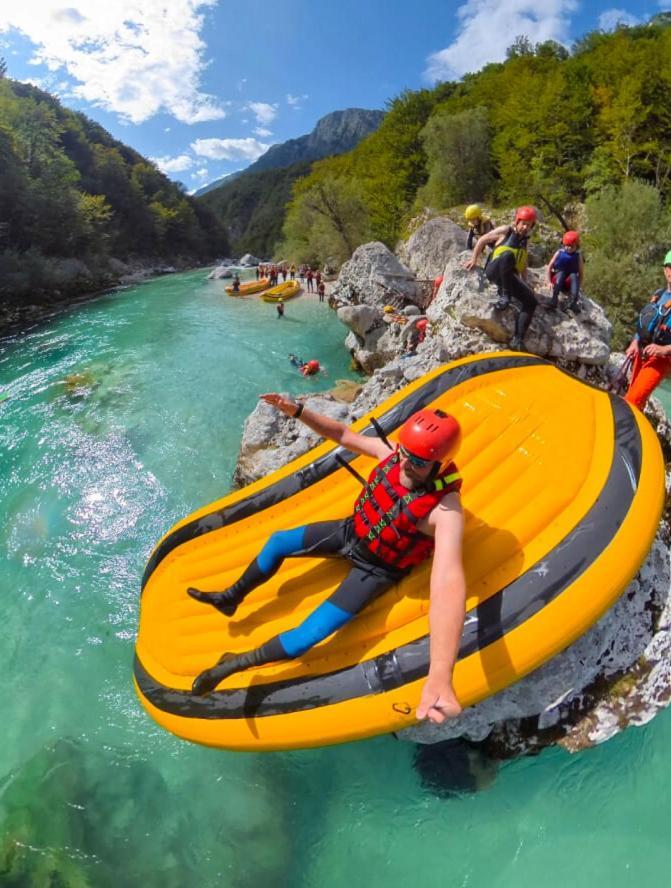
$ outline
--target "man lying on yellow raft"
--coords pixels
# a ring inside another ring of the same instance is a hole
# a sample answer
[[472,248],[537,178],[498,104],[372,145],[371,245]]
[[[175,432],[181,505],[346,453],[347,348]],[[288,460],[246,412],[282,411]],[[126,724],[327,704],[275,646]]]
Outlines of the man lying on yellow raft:
[[276,573],[285,557],[341,556],[353,566],[339,587],[296,628],[281,633],[257,648],[240,654],[224,653],[217,663],[196,677],[192,690],[195,695],[209,694],[226,677],[253,666],[298,657],[351,620],[359,611],[405,576],[412,568],[433,555],[430,585],[430,666],[416,715],[439,724],[462,711],[451,681],[464,621],[466,587],[462,564],[463,515],[459,495],[461,479],[452,460],[460,441],[459,422],[441,410],[421,409],[401,427],[397,449],[382,436],[374,439],[353,431],[345,425],[272,392],[259,397],[289,417],[299,419],[320,436],[331,439],[348,450],[380,459],[357,499],[353,515],[345,519],[318,522],[273,533],[259,554],[233,586],[221,592],[205,592],[191,587],[187,591],[192,598],[217,608],[225,617],[232,617],[245,596]]

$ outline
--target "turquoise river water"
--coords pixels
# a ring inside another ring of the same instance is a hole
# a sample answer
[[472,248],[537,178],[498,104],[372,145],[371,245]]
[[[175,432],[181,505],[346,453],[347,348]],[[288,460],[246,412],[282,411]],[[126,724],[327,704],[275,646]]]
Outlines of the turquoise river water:
[[[345,332],[326,305],[304,299],[288,303],[284,320],[258,299],[231,299],[201,271],[162,278],[82,305],[0,345],[0,453],[2,662],[0,753],[0,886],[242,886],[465,886],[644,886],[669,884],[671,803],[671,713],[665,712],[644,728],[630,729],[603,746],[572,756],[558,748],[482,771],[479,792],[437,792],[422,781],[412,745],[387,737],[338,747],[279,754],[237,754],[191,746],[160,730],[144,713],[134,695],[131,673],[140,576],[154,542],[178,519],[229,490],[243,422],[262,390],[279,389],[296,393],[326,389],[337,378],[352,377],[343,343]],[[286,361],[288,352],[319,358],[329,375],[305,380]]]

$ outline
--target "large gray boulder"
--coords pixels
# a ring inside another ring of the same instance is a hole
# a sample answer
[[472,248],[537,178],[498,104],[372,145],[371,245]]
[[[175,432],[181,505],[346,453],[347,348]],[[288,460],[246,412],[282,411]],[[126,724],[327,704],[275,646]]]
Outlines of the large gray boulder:
[[[566,362],[579,362],[585,365],[606,365],[609,356],[612,327],[600,305],[583,296],[583,311],[578,315],[547,311],[550,296],[543,272],[530,270],[528,281],[539,298],[539,304],[524,342],[526,350],[542,356]],[[514,304],[503,312],[493,308],[497,298],[496,287],[489,283],[482,269],[467,271],[464,266],[471,253],[463,253],[447,262],[443,272],[443,282],[426,313],[440,331],[446,318],[455,319],[464,326],[478,329],[494,342],[502,344],[508,343],[514,332],[517,314]]]
[[398,245],[397,254],[400,260],[420,279],[431,281],[443,273],[447,261],[459,255],[466,249],[467,233],[449,218],[439,215],[422,224],[411,236],[408,240]]
[[244,268],[257,266],[263,261],[249,253],[242,255],[239,261],[239,265]]
[[[259,401],[255,409],[245,421],[239,455],[234,474],[234,481],[237,486],[244,486],[269,474],[313,448],[322,439],[301,422],[291,420],[263,401]],[[331,395],[317,395],[302,400],[310,409],[347,423],[351,421],[349,405],[335,400]]]
[[238,270],[237,266],[225,265],[221,265],[212,270],[207,277],[208,280],[215,280],[231,278],[233,277],[233,272]]
[[339,276],[330,293],[330,302],[336,306],[365,304],[380,308],[389,303],[407,301],[412,303],[416,300],[419,290],[413,273],[401,263],[395,255],[381,242],[372,242],[361,246],[355,251],[350,260],[343,264]]

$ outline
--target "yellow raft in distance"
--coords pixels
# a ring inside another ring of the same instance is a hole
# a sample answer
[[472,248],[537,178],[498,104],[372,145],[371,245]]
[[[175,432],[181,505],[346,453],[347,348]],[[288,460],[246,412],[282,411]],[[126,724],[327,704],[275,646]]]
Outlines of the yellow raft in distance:
[[269,280],[264,278],[251,281],[245,283],[241,283],[239,290],[236,292],[231,285],[225,287],[225,291],[232,296],[242,296],[257,293],[267,289],[269,286]]
[[[615,602],[642,564],[656,533],[664,499],[664,463],[658,439],[644,416],[621,399],[591,387],[535,356],[503,352],[471,357],[439,368],[395,394],[373,411],[392,441],[402,423],[419,408],[430,405],[456,414],[465,433],[457,461],[463,477],[462,499],[466,515],[464,561],[468,587],[467,612],[454,678],[457,695],[465,707],[483,700],[540,666],[578,638]],[[273,578],[249,595],[232,620],[186,596],[188,585],[214,591],[231,585],[273,531],[350,514],[360,486],[334,458],[339,452],[366,478],[374,462],[325,443],[273,474],[198,511],[178,523],[156,546],[145,571],[134,669],[136,688],[147,713],[167,730],[192,742],[238,750],[267,750],[317,746],[362,738],[411,726],[428,666],[428,561],[339,631],[299,659],[234,674],[207,697],[195,697],[190,691],[193,678],[226,651],[241,653],[296,625],[336,588],[347,567],[337,560],[289,558]],[[367,414],[355,426],[366,434],[374,434]]]
[[274,302],[285,301],[298,295],[301,291],[300,283],[294,280],[289,280],[270,289],[260,297],[267,302]]

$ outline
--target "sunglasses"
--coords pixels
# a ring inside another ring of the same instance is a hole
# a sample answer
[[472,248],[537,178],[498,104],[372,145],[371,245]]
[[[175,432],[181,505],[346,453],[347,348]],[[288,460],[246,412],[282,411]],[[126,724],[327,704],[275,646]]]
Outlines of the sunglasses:
[[415,468],[425,468],[431,464],[432,464],[433,460],[429,460],[418,457],[411,453],[403,446],[399,444],[399,451],[401,456],[409,461]]

